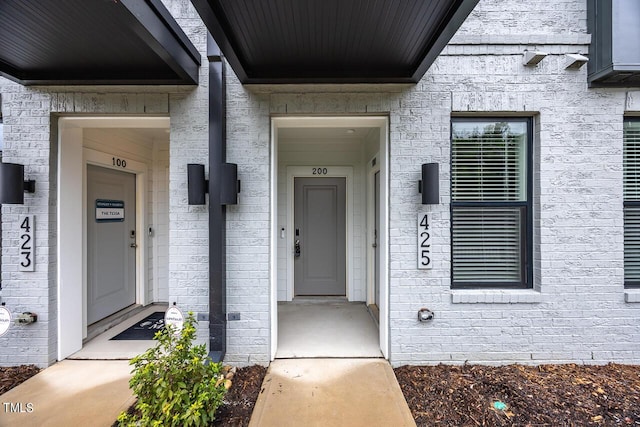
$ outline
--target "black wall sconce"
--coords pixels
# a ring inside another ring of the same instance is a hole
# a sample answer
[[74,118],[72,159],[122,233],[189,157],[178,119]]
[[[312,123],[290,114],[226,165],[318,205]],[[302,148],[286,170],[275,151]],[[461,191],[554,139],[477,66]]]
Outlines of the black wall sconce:
[[419,182],[419,191],[422,196],[422,204],[439,204],[439,163],[428,163],[426,164],[422,164],[421,176],[422,178]]
[[9,163],[0,163],[0,204],[24,204],[24,192],[35,193],[35,180],[24,180],[24,165]]
[[[209,180],[205,180],[204,165],[200,164],[187,164],[188,191],[188,205],[205,205],[205,194],[208,192]],[[221,205],[230,205],[237,204],[237,196],[240,191],[240,182],[237,178],[237,164],[229,163],[221,163],[220,201]]]
[[234,205],[238,203],[237,198],[241,185],[240,180],[237,179],[237,164],[229,163],[221,163],[221,187],[220,189],[221,193],[220,197],[222,205]]
[[205,205],[205,195],[208,191],[208,185],[209,181],[205,179],[204,164],[188,164],[187,167],[188,189],[188,205]]

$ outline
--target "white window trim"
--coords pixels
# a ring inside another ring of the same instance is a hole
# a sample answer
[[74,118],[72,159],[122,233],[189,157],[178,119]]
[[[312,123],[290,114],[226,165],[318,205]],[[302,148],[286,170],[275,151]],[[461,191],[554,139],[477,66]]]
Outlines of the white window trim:
[[477,304],[481,303],[502,304],[534,304],[543,302],[543,297],[541,293],[532,289],[495,289],[490,290],[451,290],[452,304]]
[[625,302],[630,303],[640,303],[640,289],[626,289],[625,292]]

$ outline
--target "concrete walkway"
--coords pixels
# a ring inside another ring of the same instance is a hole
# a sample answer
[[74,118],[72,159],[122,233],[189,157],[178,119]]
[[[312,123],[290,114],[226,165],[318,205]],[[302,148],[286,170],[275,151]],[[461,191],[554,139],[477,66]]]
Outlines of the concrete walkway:
[[78,426],[107,427],[112,425],[119,414],[134,402],[134,398],[128,386],[131,368],[127,360],[102,360],[98,361],[64,360],[40,372],[23,383],[0,396],[0,426],[18,426],[59,427]]
[[263,384],[263,389],[256,403],[249,427],[349,426],[386,427],[416,426],[390,364],[383,359],[278,359],[271,363]]
[[[415,426],[412,416],[389,363],[383,359],[278,359],[270,364],[249,427],[323,426],[374,427],[388,427]],[[50,367],[0,396],[0,426],[15,426],[24,427],[111,426],[121,411],[126,410],[135,400],[128,386],[131,368],[127,360],[113,361],[65,360]]]

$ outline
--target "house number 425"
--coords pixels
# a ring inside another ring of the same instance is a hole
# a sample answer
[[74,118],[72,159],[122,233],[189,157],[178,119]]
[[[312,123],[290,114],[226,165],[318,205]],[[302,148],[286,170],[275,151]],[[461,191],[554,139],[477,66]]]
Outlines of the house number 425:
[[34,215],[22,215],[19,220],[19,271],[34,271],[35,267],[35,226]]
[[428,214],[422,213],[418,214],[417,221],[418,236],[417,241],[417,247],[418,269],[432,269],[431,231],[429,218]]

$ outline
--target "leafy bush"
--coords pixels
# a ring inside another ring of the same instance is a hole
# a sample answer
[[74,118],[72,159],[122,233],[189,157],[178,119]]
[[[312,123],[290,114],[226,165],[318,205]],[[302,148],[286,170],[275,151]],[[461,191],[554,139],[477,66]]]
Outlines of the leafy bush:
[[118,418],[119,426],[207,426],[213,421],[216,410],[221,404],[224,396],[230,386],[232,373],[227,373],[220,363],[214,363],[206,355],[205,345],[192,345],[196,332],[194,314],[189,312],[181,332],[177,332],[170,324],[153,337],[158,340],[158,344],[130,361],[134,374],[130,381],[130,387],[138,398],[133,413],[122,413]]

